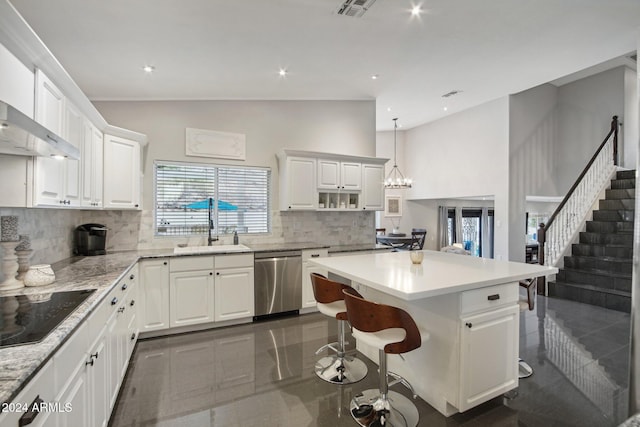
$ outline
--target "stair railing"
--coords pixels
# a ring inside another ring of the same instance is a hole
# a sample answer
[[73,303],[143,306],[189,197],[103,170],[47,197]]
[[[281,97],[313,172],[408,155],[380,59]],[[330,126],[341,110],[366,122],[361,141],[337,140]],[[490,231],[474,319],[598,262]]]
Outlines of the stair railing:
[[[546,224],[541,223],[538,232],[539,254],[539,265],[553,266],[557,264],[587,214],[596,200],[602,188],[610,178],[618,163],[618,116],[613,116],[610,131],[587,164],[562,201],[553,213]],[[544,284],[539,284],[538,292],[544,292]]]

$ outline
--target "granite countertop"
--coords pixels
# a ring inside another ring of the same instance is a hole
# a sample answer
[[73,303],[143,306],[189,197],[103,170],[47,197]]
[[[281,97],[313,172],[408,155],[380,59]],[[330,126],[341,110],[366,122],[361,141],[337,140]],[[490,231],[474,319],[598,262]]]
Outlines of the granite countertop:
[[[91,289],[97,289],[77,309],[40,342],[36,343],[0,348],[0,403],[11,402],[28,382],[104,299],[117,283],[138,260],[179,256],[191,256],[203,254],[174,254],[173,248],[163,249],[114,252],[99,256],[88,257],[76,256],[51,265],[56,275],[56,281],[50,285],[39,287],[27,287],[16,290],[0,291],[0,296],[32,295],[63,291]],[[297,250],[326,248],[332,253],[390,249],[388,247],[376,244],[335,246],[307,242],[305,243],[288,243],[247,245],[254,252]]]

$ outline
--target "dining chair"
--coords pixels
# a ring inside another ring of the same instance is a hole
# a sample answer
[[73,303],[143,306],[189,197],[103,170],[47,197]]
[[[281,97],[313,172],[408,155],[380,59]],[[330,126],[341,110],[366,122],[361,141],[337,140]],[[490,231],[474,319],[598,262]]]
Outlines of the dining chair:
[[412,239],[411,248],[409,249],[417,249],[422,250],[425,242],[427,232],[425,228],[413,228],[411,232]]

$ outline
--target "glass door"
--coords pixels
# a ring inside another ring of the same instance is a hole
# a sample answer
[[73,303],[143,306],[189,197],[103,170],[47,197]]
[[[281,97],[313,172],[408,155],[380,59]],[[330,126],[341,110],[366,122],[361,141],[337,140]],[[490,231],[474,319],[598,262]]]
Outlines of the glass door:
[[474,208],[462,208],[461,230],[456,230],[455,209],[448,209],[448,240],[449,244],[456,242],[462,243],[465,250],[469,251],[473,256],[493,258],[494,217],[494,210],[488,210],[488,217],[485,225],[483,224],[482,209]]

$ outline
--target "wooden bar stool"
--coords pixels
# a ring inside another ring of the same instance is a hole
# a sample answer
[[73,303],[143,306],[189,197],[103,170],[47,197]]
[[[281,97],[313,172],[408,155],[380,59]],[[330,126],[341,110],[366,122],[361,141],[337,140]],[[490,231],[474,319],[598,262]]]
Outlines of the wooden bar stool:
[[318,310],[323,314],[338,320],[338,342],[330,343],[318,348],[316,355],[327,349],[334,351],[334,355],[324,357],[315,364],[315,372],[322,380],[335,384],[349,384],[357,382],[363,379],[368,371],[366,365],[363,361],[351,356],[347,356],[345,350],[345,326],[347,322],[347,313],[342,290],[345,288],[352,289],[348,286],[331,280],[317,273],[311,273],[311,279],[314,295],[317,302]]
[[[390,386],[400,383],[407,387],[415,398],[417,397],[412,387],[407,380],[400,376],[387,370],[387,354],[403,354],[418,348],[429,337],[428,333],[421,333],[412,317],[405,311],[397,307],[375,303],[364,299],[350,288],[343,290],[349,321],[353,328],[353,337],[368,345],[379,349],[379,389],[372,389],[366,390],[353,398],[350,407],[353,418],[362,426],[381,425],[415,427],[418,423],[419,417],[417,408],[413,402],[399,393],[389,390]],[[389,382],[389,375],[394,379]]]

